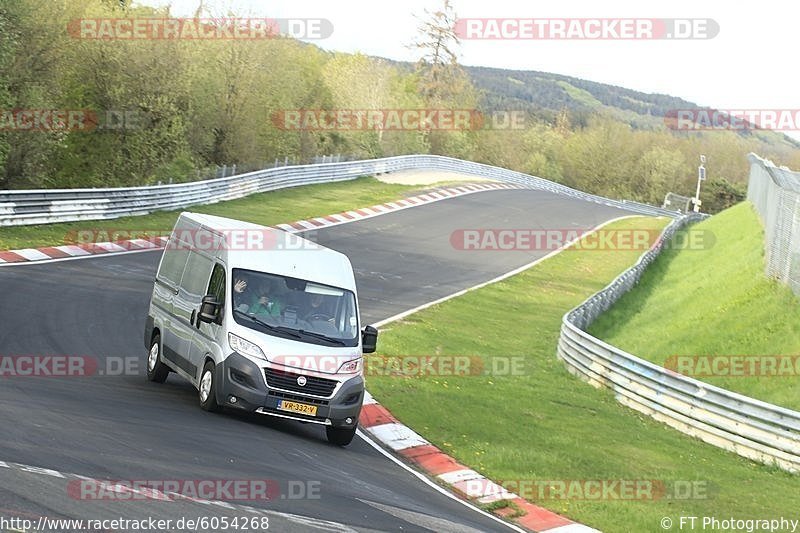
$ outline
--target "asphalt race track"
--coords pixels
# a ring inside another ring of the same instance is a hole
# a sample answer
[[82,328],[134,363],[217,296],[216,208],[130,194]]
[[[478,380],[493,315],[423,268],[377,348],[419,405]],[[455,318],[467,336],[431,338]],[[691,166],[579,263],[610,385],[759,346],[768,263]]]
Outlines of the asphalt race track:
[[[21,464],[102,479],[139,480],[272,479],[279,483],[282,496],[270,501],[240,502],[269,512],[270,531],[504,531],[505,527],[434,490],[387,459],[359,437],[346,449],[327,444],[323,428],[264,417],[206,413],[200,409],[194,388],[172,374],[163,386],[145,380],[144,319],[160,252],[145,252],[42,264],[0,268],[0,355],[65,355],[98,357],[103,374],[90,377],[0,377],[0,517],[65,517],[88,519],[125,517],[129,519],[217,516],[258,516],[240,508],[226,509],[198,502],[118,501],[83,501],[67,494],[73,479],[50,472],[29,472]],[[312,232],[308,237],[348,254],[356,270],[364,325],[496,277],[548,253],[543,251],[479,252],[454,250],[449,241],[452,231],[465,228],[584,229],[629,212],[537,191],[501,190],[473,194]],[[123,374],[112,367],[125,357],[139,364]],[[303,495],[316,490],[312,499]]]

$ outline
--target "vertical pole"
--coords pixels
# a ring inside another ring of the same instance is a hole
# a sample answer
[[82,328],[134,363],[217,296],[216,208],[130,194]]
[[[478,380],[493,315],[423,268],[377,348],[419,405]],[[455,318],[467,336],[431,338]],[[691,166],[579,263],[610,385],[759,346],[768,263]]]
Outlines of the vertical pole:
[[704,166],[706,159],[705,155],[701,155],[700,158],[701,163],[698,168],[698,178],[696,192],[694,199],[694,212],[700,212],[700,207],[701,203],[700,198],[701,183],[706,177],[706,170]]

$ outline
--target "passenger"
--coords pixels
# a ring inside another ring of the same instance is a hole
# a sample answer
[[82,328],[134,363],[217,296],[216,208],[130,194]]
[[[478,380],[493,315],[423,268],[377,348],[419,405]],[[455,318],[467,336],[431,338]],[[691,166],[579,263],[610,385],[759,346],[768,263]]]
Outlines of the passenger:
[[261,282],[253,294],[249,308],[248,313],[256,315],[268,315],[274,317],[280,317],[284,307],[282,300],[277,295],[273,294],[271,283],[265,280]]
[[235,278],[233,289],[233,308],[243,312],[247,312],[249,308],[252,297],[250,294],[253,291],[247,291],[248,283],[248,276],[240,275]]

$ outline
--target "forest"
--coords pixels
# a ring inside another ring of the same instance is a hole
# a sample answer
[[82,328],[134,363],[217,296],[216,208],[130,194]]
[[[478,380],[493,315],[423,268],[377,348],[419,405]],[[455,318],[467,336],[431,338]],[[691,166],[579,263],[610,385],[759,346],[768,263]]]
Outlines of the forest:
[[[778,163],[800,169],[800,148],[784,135],[766,130],[677,132],[665,127],[664,115],[671,109],[694,106],[678,97],[646,94],[561,75],[459,66],[457,37],[452,31],[453,12],[435,10],[422,16],[418,33],[407,38],[420,60],[413,64],[362,55],[331,51],[276,33],[257,39],[111,39],[83,38],[73,30],[78,20],[169,17],[168,11],[132,5],[125,0],[0,0],[0,189],[130,186],[196,180],[210,167],[236,165],[239,170],[252,170],[284,162],[307,163],[317,156],[339,154],[347,159],[372,158],[403,154],[440,154],[496,165],[551,179],[588,192],[660,204],[668,191],[693,195],[700,153],[707,156],[708,177],[702,200],[711,213],[743,198],[748,173],[747,152],[755,152]],[[303,110],[468,110],[487,118],[466,128],[384,128],[379,123],[355,128],[288,128],[275,117]],[[522,115],[514,128],[497,127],[496,116]],[[197,13],[203,24],[214,24],[207,14]]]

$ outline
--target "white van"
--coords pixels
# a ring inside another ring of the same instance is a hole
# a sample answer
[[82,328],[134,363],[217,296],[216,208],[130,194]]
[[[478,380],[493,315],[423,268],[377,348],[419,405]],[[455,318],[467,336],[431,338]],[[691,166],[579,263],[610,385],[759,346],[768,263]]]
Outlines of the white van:
[[364,395],[363,353],[375,352],[377,329],[368,326],[361,330],[356,286],[351,263],[345,255],[280,230],[215,216],[185,212],[180,215],[159,263],[143,339],[148,350],[147,379],[161,384],[172,371],[191,382],[198,389],[201,408],[208,410],[231,408],[325,426],[330,443],[349,445],[355,434]]

